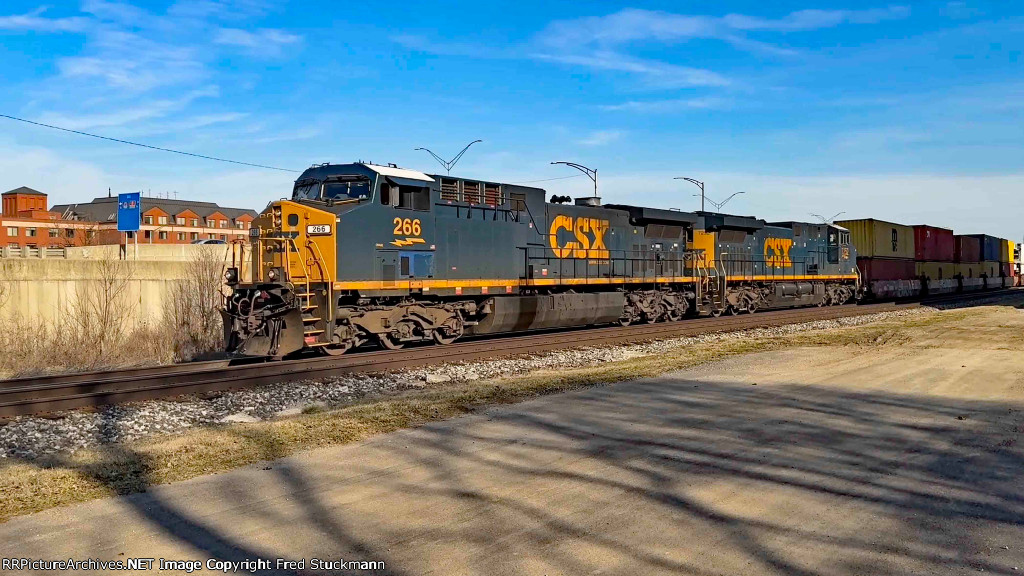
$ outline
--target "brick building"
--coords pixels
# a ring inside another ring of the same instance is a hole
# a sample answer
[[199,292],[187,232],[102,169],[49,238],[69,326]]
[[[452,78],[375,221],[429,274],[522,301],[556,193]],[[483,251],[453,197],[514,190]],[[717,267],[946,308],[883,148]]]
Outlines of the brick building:
[[[139,243],[166,244],[190,243],[199,240],[216,240],[229,241],[235,239],[247,240],[251,224],[258,214],[253,210],[221,207],[214,203],[208,202],[142,197],[142,219]],[[89,203],[60,205],[54,205],[53,210],[68,214],[73,218],[111,224],[116,231],[117,197],[99,197]]]
[[[126,235],[117,232],[117,197],[99,197],[88,203],[55,205],[47,209],[47,195],[25,186],[2,194],[2,213],[0,217],[0,246],[23,248],[62,247],[122,243]],[[200,240],[247,240],[251,224],[258,214],[254,210],[220,207],[216,203],[142,197],[143,218],[138,243],[182,244]]]
[[2,213],[0,213],[0,246],[16,248],[64,247],[116,242],[116,223],[112,235],[97,222],[79,221],[68,219],[60,210],[47,208],[47,195],[31,188],[21,187],[2,194]]

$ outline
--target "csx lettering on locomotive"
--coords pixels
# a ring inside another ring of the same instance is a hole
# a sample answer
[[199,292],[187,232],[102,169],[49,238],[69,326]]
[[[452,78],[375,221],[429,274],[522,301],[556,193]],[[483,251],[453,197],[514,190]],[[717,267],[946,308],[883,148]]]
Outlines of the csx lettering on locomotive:
[[[611,223],[607,220],[581,217],[575,218],[565,215],[558,215],[552,221],[549,233],[549,245],[557,258],[590,258],[605,259],[609,258],[609,252],[605,244],[605,236]],[[561,244],[559,240],[559,232],[563,230],[572,233],[576,239]]]
[[790,255],[790,251],[793,245],[793,240],[785,238],[776,238],[770,237],[765,239],[764,249],[764,253],[766,265],[778,268],[784,268],[793,266]]

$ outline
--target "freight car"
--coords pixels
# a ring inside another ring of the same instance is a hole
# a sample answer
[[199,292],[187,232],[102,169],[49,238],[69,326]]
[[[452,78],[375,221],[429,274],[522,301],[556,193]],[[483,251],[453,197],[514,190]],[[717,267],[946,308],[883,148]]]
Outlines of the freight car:
[[690,314],[750,313],[767,308],[842,304],[854,298],[861,285],[849,231],[834,225],[797,222],[768,223],[757,218],[622,205],[601,205],[599,198],[578,198],[575,203],[547,202],[545,189],[440,175],[361,162],[310,167],[295,182],[291,199],[271,203],[252,225],[252,282],[241,283],[238,267],[227,271],[233,289],[223,309],[228,351],[236,355],[280,357],[310,347],[337,354],[368,343],[392,349],[416,342],[450,343],[463,336],[583,325],[649,323],[676,320]]

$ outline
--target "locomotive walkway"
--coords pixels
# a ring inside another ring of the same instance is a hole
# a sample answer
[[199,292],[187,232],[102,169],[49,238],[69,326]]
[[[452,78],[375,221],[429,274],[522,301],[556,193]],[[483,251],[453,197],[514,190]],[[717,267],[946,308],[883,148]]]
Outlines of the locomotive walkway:
[[[386,563],[383,570],[348,569],[344,574],[690,574],[698,576],[748,574],[810,575],[1019,573],[1024,563],[1024,454],[1014,440],[1024,428],[1017,378],[1024,368],[1024,344],[1006,339],[1000,328],[1024,329],[1024,313],[1010,308],[982,313],[978,324],[924,326],[897,343],[861,351],[855,359],[844,346],[756,354],[644,381],[617,384],[549,397],[379,437],[354,445],[319,450],[228,473],[150,489],[148,493],[105,500],[14,519],[0,526],[0,557],[205,560],[305,559],[307,573],[312,558]],[[258,574],[290,574],[304,571],[273,567]]]

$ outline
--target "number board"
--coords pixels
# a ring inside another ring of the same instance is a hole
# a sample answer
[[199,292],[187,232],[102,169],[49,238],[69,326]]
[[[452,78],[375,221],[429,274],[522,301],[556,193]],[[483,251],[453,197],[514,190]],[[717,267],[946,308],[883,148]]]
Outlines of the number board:
[[331,225],[321,224],[319,225],[307,225],[306,230],[307,235],[331,235]]

